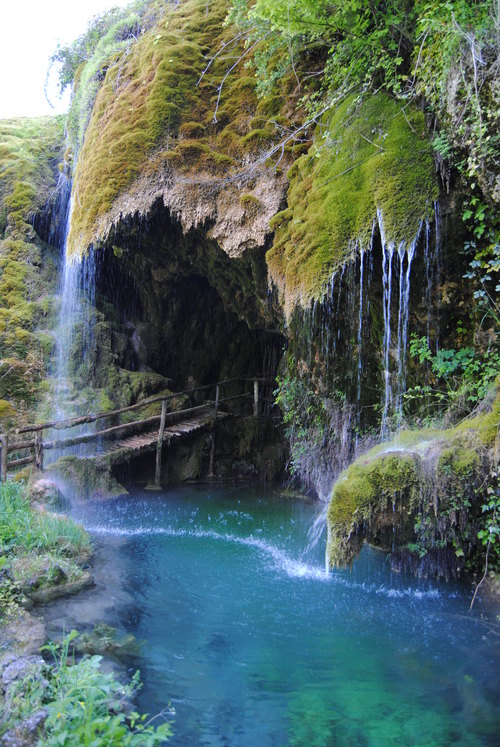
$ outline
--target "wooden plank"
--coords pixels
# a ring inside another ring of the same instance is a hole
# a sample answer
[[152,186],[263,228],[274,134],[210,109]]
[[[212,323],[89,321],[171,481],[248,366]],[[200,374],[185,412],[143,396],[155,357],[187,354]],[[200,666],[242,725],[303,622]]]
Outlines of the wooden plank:
[[[35,460],[33,455],[30,456],[10,461],[7,465],[7,469],[11,469],[15,467],[24,466],[29,464],[34,463]],[[2,475],[4,474],[2,469]]]
[[34,458],[35,468],[42,473],[43,469],[43,446],[42,433],[38,431],[35,435]]
[[[163,396],[151,398],[129,406],[111,411],[94,415],[90,414],[85,416],[58,421],[49,421],[39,424],[34,424],[22,427],[16,430],[17,433],[21,433],[36,432],[42,430],[51,428],[56,429],[64,429],[84,424],[92,423],[99,419],[111,417],[145,407],[159,402],[170,401],[175,398],[192,394],[201,391],[213,389],[216,384],[209,384],[200,386]],[[218,386],[222,386],[240,381],[247,381],[248,379],[240,377],[229,379],[218,382]]]
[[9,440],[8,449],[9,453],[20,450],[34,448],[35,444],[34,439],[29,441],[11,442]]
[[8,465],[7,461],[8,451],[8,435],[5,433],[0,436],[1,448],[1,463],[0,468],[1,476],[1,480],[5,481],[7,477],[7,473]]

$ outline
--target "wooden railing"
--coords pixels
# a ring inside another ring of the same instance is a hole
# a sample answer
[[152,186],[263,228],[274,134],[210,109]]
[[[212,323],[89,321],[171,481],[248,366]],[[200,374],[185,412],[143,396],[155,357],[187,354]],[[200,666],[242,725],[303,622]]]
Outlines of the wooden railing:
[[[85,415],[58,421],[57,420],[23,426],[9,433],[0,434],[1,455],[0,462],[0,473],[2,482],[6,479],[8,471],[20,467],[33,464],[37,470],[43,471],[45,452],[56,449],[60,450],[104,438],[108,438],[133,429],[143,429],[145,426],[159,424],[156,458],[155,481],[159,484],[161,469],[161,454],[167,418],[175,420],[183,416],[204,410],[209,406],[213,406],[213,423],[217,422],[218,410],[222,404],[245,398],[253,398],[253,415],[258,417],[260,404],[262,401],[261,386],[272,383],[267,379],[239,377],[225,380],[212,384],[195,387],[167,395],[153,397],[129,406],[102,413]],[[162,403],[160,414],[141,419],[110,426],[94,432],[67,438],[43,441],[43,431],[65,430],[106,419],[111,419],[158,403]],[[179,410],[168,411],[168,403],[180,397],[189,396],[213,389],[215,395],[213,400],[207,400],[202,404]],[[253,390],[221,398],[221,389],[238,382],[246,384],[253,382]],[[213,438],[210,459],[210,474],[213,474],[215,441]],[[26,456],[21,456],[8,460],[9,455],[24,451],[31,452]],[[25,440],[19,438],[24,434],[32,434],[32,438]]]

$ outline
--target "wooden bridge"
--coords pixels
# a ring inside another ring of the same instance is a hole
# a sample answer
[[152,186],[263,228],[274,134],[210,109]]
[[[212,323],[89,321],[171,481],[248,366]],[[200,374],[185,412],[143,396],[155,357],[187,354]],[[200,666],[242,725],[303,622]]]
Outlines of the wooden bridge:
[[[33,464],[38,471],[43,471],[46,452],[55,450],[60,457],[65,450],[86,443],[94,443],[96,447],[85,454],[85,459],[114,455],[117,462],[132,455],[156,450],[155,485],[160,486],[162,447],[174,440],[185,437],[211,424],[214,428],[211,447],[209,474],[213,476],[215,445],[215,425],[217,421],[234,413],[227,410],[227,405],[238,400],[253,401],[253,415],[257,417],[263,404],[268,409],[269,398],[262,396],[262,388],[271,384],[269,380],[261,379],[236,378],[144,400],[130,406],[102,413],[84,415],[79,417],[24,426],[0,436],[1,450],[1,480],[5,480],[10,470]],[[80,435],[59,439],[52,435],[54,431],[71,429],[104,420],[114,422],[123,415],[146,408],[150,409],[156,405],[160,408],[158,414],[127,422],[109,424],[104,428]],[[201,404],[178,410],[168,408],[169,404],[182,397],[190,397],[210,390],[214,392],[214,400],[206,400]],[[235,395],[222,397],[223,390],[230,385],[234,388],[236,384],[242,384],[245,391]],[[44,434],[49,430],[52,441],[44,440]]]

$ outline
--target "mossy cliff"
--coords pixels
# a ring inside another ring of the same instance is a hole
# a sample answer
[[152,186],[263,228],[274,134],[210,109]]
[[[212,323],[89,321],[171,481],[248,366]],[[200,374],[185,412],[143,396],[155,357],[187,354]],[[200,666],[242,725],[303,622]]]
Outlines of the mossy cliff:
[[327,559],[330,567],[350,565],[366,539],[391,553],[391,562],[396,571],[406,567],[419,576],[457,576],[465,569],[474,570],[482,564],[484,551],[477,535],[484,522],[482,507],[487,502],[488,486],[493,486],[498,458],[499,443],[500,393],[496,394],[491,411],[464,422],[456,428],[445,430],[402,431],[394,441],[376,447],[358,459],[339,477],[332,490],[327,516],[328,534]]
[[306,155],[301,156],[288,172],[289,185],[286,209],[273,218],[271,224],[275,231],[275,240],[266,257],[271,277],[281,292],[285,306],[290,310],[298,302],[306,303],[323,295],[332,273],[354,257],[356,251],[371,249],[374,226],[377,222],[377,210],[382,215],[386,243],[397,245],[403,242],[408,246],[415,241],[421,223],[433,215],[433,204],[440,193],[423,113],[409,106],[403,109],[400,103],[382,92],[360,100],[352,95],[318,126],[313,144]]
[[57,282],[57,256],[40,239],[32,225],[33,216],[42,209],[56,183],[58,164],[62,159],[63,120],[54,118],[0,120],[0,353],[1,357],[0,380],[0,417],[8,424],[20,410],[24,409],[33,402],[37,384],[43,378],[50,359],[53,343],[49,333],[54,305],[53,293]]
[[104,67],[105,76],[97,95],[75,171],[75,207],[69,240],[70,253],[79,255],[108,234],[111,225],[125,214],[146,213],[159,198],[181,222],[184,230],[210,223],[209,233],[229,255],[240,256],[247,247],[262,246],[269,231],[269,220],[279,208],[284,194],[286,165],[290,163],[288,155],[275,170],[272,159],[266,162],[273,144],[296,119],[291,102],[278,95],[257,99],[255,79],[245,71],[244,61],[235,65],[235,60],[246,54],[236,29],[224,24],[229,4],[223,0],[187,0],[178,4],[165,5],[163,16],[124,53],[120,53]]

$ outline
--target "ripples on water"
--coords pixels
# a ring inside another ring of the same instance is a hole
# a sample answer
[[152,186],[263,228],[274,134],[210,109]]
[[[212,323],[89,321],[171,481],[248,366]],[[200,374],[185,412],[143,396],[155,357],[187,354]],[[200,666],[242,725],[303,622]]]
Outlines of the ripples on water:
[[46,610],[54,626],[84,626],[103,619],[144,641],[140,658],[127,662],[130,669],[140,667],[144,684],[137,705],[150,713],[160,712],[170,702],[176,711],[172,744],[250,747],[353,745],[495,745],[499,731],[498,708],[500,689],[497,675],[500,637],[496,613],[482,601],[472,616],[467,613],[470,591],[460,586],[423,582],[392,572],[383,554],[366,547],[350,572],[324,572],[324,541],[312,542],[308,533],[316,518],[318,506],[283,499],[260,489],[185,489],[156,494],[137,494],[106,503],[81,507],[75,513],[96,538],[96,588]]

